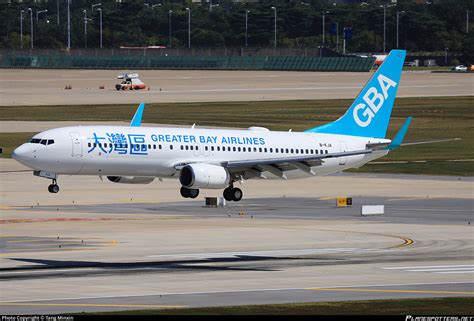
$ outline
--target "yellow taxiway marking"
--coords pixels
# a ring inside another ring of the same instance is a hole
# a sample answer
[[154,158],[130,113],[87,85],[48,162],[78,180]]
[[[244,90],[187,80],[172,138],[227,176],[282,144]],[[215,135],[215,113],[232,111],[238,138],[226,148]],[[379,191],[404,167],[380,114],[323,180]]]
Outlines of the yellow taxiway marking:
[[120,307],[143,308],[184,308],[187,306],[171,305],[164,305],[142,304],[104,304],[82,303],[75,304],[73,303],[16,303],[0,302],[0,306],[34,306],[41,307],[45,306],[60,307]]
[[390,247],[386,248],[388,249],[392,249],[399,248],[412,245],[415,242],[412,239],[404,237],[400,237],[403,241],[404,239],[404,243]]
[[349,288],[307,288],[304,290],[319,291],[335,291],[358,292],[367,292],[390,293],[414,293],[437,294],[451,294],[470,295],[474,295],[474,292],[469,292],[447,291],[425,290],[405,290],[401,289],[401,290],[378,289],[371,289]]

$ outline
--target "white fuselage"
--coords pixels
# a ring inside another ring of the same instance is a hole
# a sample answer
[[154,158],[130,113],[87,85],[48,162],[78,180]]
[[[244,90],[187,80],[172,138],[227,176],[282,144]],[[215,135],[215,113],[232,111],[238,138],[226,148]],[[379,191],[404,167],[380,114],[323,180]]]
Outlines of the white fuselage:
[[[180,164],[200,163],[219,164],[230,161],[245,160],[277,159],[286,157],[365,150],[367,144],[391,142],[386,139],[304,132],[287,132],[271,131],[261,128],[251,128],[247,130],[209,129],[185,128],[94,126],[76,126],[59,128],[45,131],[34,136],[31,142],[26,143],[15,150],[13,157],[30,168],[58,174],[77,175],[94,175],[148,177],[178,177]],[[326,159],[320,165],[312,167],[315,175],[322,175],[361,166],[369,161],[386,155],[388,151],[382,150],[365,155],[357,155]],[[287,178],[309,177],[314,175],[300,170],[291,170],[285,173]],[[276,178],[270,172],[265,177]]]

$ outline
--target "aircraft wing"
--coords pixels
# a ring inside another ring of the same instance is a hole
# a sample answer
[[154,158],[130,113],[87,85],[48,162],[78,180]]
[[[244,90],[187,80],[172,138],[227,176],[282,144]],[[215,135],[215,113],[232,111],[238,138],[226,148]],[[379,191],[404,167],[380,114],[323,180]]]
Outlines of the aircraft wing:
[[222,162],[221,165],[226,168],[232,173],[243,173],[245,179],[247,179],[255,177],[266,178],[262,172],[269,172],[283,179],[287,178],[284,172],[290,170],[298,169],[307,173],[314,175],[315,174],[311,167],[321,165],[325,159],[368,154],[372,153],[373,149],[367,149],[365,150],[361,150],[345,152],[323,154],[319,155],[310,155],[287,157],[268,159],[244,160]]

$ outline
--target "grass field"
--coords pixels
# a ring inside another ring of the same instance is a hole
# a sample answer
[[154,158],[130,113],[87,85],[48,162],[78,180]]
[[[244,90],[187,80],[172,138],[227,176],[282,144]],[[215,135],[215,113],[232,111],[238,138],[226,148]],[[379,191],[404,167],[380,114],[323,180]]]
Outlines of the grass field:
[[[357,171],[395,172],[429,174],[474,176],[473,164],[470,160],[474,159],[474,97],[397,98],[387,136],[391,139],[409,115],[415,117],[405,139],[407,142],[431,140],[460,137],[460,141],[410,146],[399,149],[379,161],[391,162],[396,161],[428,161],[421,163],[367,165]],[[300,131],[335,120],[345,112],[353,100],[315,100],[309,101],[232,102],[209,103],[148,104],[143,117],[143,122],[166,124],[196,125],[205,126],[236,127],[263,126],[273,130],[287,130]],[[133,117],[136,106],[128,105],[100,105],[96,106],[48,106],[26,107],[0,107],[0,120],[59,121],[127,121]],[[4,157],[9,157],[12,149],[35,133],[1,133],[0,138],[0,145],[5,148]],[[454,162],[450,160],[462,160],[462,162]]]
[[474,297],[454,297],[452,298],[405,299],[357,301],[333,302],[265,305],[257,305],[222,307],[204,308],[194,308],[159,310],[146,310],[128,311],[104,313],[96,313],[103,315],[124,315],[128,314],[139,315],[351,315],[355,314],[360,315],[470,315],[474,314]]

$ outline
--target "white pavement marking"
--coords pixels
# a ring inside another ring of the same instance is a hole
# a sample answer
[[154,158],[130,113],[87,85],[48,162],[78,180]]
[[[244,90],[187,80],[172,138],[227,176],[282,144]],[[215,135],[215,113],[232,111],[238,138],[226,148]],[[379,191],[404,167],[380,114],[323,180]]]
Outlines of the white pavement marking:
[[424,272],[442,274],[459,274],[464,273],[468,274],[470,273],[474,273],[474,265],[447,265],[443,266],[423,266],[401,267],[397,267],[381,268],[387,270],[399,270],[405,272]]

